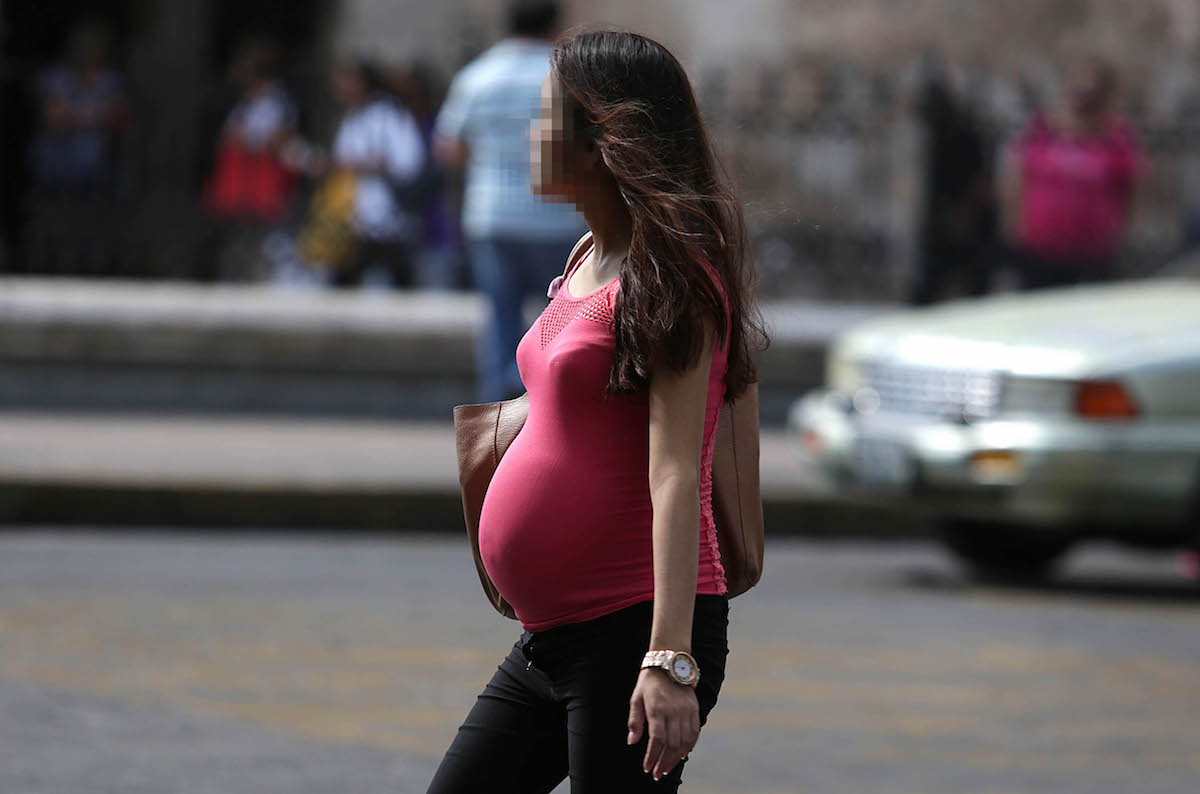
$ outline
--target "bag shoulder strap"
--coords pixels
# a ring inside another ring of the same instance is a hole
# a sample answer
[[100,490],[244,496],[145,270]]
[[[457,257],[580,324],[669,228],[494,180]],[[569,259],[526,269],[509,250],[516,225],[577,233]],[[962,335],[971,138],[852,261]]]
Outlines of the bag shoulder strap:
[[590,248],[592,239],[592,234],[589,229],[580,239],[573,248],[568,258],[563,274],[563,280],[566,280],[575,267]]
[[592,234],[589,229],[577,242],[567,258],[567,262],[561,275],[555,277],[550,283],[547,290],[547,298],[552,299],[582,259],[583,255],[591,248]]

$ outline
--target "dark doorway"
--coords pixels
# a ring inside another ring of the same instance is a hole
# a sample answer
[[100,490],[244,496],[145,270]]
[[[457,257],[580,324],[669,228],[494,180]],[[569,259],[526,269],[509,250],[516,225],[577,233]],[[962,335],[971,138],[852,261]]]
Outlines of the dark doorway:
[[121,74],[128,101],[128,122],[121,133],[116,157],[121,189],[111,208],[114,232],[105,270],[87,275],[190,278],[200,269],[206,221],[199,205],[199,191],[223,115],[232,103],[225,75],[234,48],[249,35],[271,35],[283,48],[286,79],[302,110],[302,125],[323,102],[325,65],[322,32],[330,29],[330,0],[222,0],[213,3],[188,0],[45,0],[39,3],[0,2],[0,272],[27,272],[32,180],[29,151],[44,116],[38,88],[40,76],[61,58],[68,36],[78,23],[97,20],[107,29],[111,43],[109,64]]

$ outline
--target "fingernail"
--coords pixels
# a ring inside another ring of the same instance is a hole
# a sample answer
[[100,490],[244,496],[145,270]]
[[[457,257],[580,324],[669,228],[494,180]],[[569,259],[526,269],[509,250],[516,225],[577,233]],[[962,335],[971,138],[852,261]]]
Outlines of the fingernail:
[[631,744],[634,743],[634,734],[631,730],[627,735],[627,744]]

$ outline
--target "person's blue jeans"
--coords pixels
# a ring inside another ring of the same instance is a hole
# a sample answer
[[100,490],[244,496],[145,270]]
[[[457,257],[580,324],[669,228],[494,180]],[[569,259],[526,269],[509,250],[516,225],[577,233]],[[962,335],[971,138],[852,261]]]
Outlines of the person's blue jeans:
[[[657,782],[640,768],[649,743],[649,729],[644,724],[641,739],[633,745],[626,744],[631,696],[638,679],[642,657],[650,646],[654,602],[650,599],[591,620],[522,633],[477,698],[440,763],[426,794],[547,794],[569,776],[571,794],[635,794],[639,792],[674,792],[680,787],[686,758]],[[691,651],[701,671],[695,691],[702,728],[716,703],[724,680],[728,653],[729,600],[726,595],[699,594],[695,596]],[[697,747],[705,744],[703,729]]]
[[525,391],[515,360],[516,348],[527,329],[522,318],[522,304],[530,294],[545,300],[547,287],[552,279],[561,274],[576,237],[548,241],[496,237],[468,239],[468,252],[475,285],[486,296],[489,309],[488,318],[476,344],[478,398],[480,402],[491,402],[518,396]]

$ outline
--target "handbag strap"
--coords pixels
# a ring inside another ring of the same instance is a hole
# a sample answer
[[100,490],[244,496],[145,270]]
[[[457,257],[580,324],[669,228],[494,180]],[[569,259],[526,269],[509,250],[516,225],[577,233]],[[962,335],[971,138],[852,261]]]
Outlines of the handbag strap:
[[591,231],[587,231],[576,244],[569,255],[568,260],[563,272],[562,281],[565,282],[576,267],[591,248],[593,239]]
[[562,287],[576,267],[582,260],[583,255],[592,248],[592,234],[589,229],[576,243],[568,257],[562,274],[553,278],[547,289],[547,297],[552,299]]

